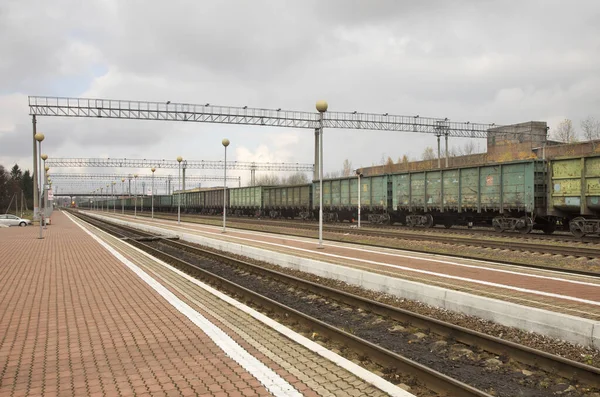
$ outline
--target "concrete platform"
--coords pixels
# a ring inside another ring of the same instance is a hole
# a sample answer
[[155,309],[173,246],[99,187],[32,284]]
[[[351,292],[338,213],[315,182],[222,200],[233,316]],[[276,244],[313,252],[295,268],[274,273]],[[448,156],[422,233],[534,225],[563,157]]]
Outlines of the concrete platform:
[[159,395],[249,396],[256,395],[328,395],[411,396],[407,392],[364,370],[283,327],[272,324],[250,309],[215,292],[175,271],[167,265],[152,259],[123,242],[77,224],[64,213],[58,212],[53,215],[53,225],[48,227],[43,240],[37,239],[38,228],[0,228],[0,396],[41,395],[90,395],[94,396]]
[[164,234],[170,232],[178,235],[184,240],[325,277],[336,279],[365,288],[388,293],[507,325],[588,346],[600,347],[600,282],[598,278],[568,275],[555,271],[529,270],[491,262],[458,259],[436,255],[422,254],[383,248],[363,247],[352,244],[326,242],[324,250],[319,250],[314,239],[276,235],[266,233],[229,229],[225,235],[220,227],[188,223],[177,224],[173,221],[150,219],[110,213],[94,215],[152,232]]

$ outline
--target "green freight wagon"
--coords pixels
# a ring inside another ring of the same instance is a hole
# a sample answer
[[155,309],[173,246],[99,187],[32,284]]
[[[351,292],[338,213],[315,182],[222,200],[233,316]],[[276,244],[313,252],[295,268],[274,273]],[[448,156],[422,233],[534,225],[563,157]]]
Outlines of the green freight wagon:
[[553,159],[548,162],[550,186],[548,190],[549,214],[557,217],[562,220],[564,225],[568,225],[571,232],[578,237],[582,237],[587,234],[596,234],[600,232],[600,220],[596,218],[600,215],[600,156],[595,155],[582,157]]
[[172,202],[172,196],[170,195],[156,195],[154,198],[154,202],[155,210],[160,211],[169,211],[171,210]]
[[525,160],[506,163],[490,164],[460,168],[401,173],[390,176],[392,195],[392,208],[394,221],[403,222],[410,226],[421,226],[430,227],[436,224],[441,224],[445,226],[481,224],[493,225],[497,231],[512,230],[528,233],[535,226],[549,233],[554,231],[555,220],[546,214],[546,165],[543,161],[533,160]]
[[305,184],[303,185],[277,186],[263,188],[263,208],[265,214],[273,218],[294,218],[299,217],[303,219],[307,219],[311,217],[311,194],[312,184]]
[[216,189],[205,190],[203,191],[204,195],[204,206],[202,212],[204,214],[222,214],[224,205],[227,207],[229,203],[229,189],[227,189],[226,196],[227,200],[224,204],[224,188],[214,188]]
[[263,206],[263,187],[259,186],[254,186],[252,187],[242,187],[229,189],[229,205],[235,215],[242,216],[254,216],[259,213]]
[[[324,220],[333,221],[340,221],[356,219],[358,202],[358,177],[346,177],[346,178],[323,180],[323,206]],[[379,176],[362,177],[360,183],[361,195],[360,200],[361,210],[364,215],[371,220],[373,220],[383,214],[387,214],[387,211],[391,197],[388,186],[388,175],[377,175]],[[320,201],[319,200],[320,185],[319,181],[313,181],[313,190],[312,204],[315,212],[319,210]]]

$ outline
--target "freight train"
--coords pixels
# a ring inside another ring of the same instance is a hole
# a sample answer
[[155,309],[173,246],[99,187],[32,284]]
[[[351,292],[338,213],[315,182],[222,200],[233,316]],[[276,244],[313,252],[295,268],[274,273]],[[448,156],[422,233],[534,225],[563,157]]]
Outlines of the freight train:
[[[600,232],[600,155],[543,160],[535,159],[451,168],[407,172],[361,177],[359,181],[357,176],[323,180],[323,204],[324,220],[330,222],[354,221],[357,217],[360,190],[361,215],[371,223],[402,224],[409,226],[427,228],[439,225],[449,228],[455,225],[475,226],[484,225],[493,227],[498,232],[510,230],[526,234],[536,229],[550,235],[559,227],[579,237]],[[179,199],[182,213],[222,214],[224,201],[229,215],[259,217],[313,219],[318,218],[319,206],[319,180],[311,183],[293,186],[260,186],[223,189],[219,188],[168,195],[154,196],[154,208],[158,211],[177,211]],[[150,210],[151,197],[129,198],[117,199],[116,208],[123,206],[127,209]],[[113,200],[109,200],[109,207],[114,206]]]

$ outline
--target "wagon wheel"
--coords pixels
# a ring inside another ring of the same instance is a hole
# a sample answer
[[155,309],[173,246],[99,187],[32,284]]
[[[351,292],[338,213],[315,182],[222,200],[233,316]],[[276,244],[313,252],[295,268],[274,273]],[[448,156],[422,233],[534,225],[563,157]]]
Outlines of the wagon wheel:
[[494,219],[493,218],[493,222],[492,220],[494,230],[499,233],[502,233],[504,230],[502,226],[498,220]]
[[432,215],[430,214],[426,214],[425,217],[426,217],[426,221],[424,225],[427,228],[431,228],[434,224],[434,220]]
[[569,223],[570,232],[577,238],[582,238],[586,234],[583,229],[583,223],[585,219],[581,217],[578,217],[574,219]]
[[518,229],[519,233],[523,234],[527,234],[531,232],[533,226],[533,222],[531,218],[525,216],[520,219],[520,221],[518,225]]

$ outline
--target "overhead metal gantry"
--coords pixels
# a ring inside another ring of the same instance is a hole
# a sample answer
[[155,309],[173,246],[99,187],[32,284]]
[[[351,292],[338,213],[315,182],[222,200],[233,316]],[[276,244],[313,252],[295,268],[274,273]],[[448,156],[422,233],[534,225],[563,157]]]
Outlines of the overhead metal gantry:
[[[55,185],[63,187],[68,184],[75,188],[81,183],[85,181],[93,181],[92,183],[103,185],[112,183],[113,181],[120,185],[122,180],[127,180],[129,192],[131,192],[131,181],[136,179],[144,184],[152,182],[153,174],[136,174],[137,178],[132,174],[96,174],[74,173],[52,173],[51,178]],[[164,193],[169,195],[172,191],[171,185],[173,181],[177,183],[177,176],[169,175],[154,175],[154,179],[158,190],[164,185]],[[197,175],[187,176],[186,180],[195,185],[195,182],[223,182],[224,178],[219,176]],[[237,186],[241,186],[241,177],[232,177],[227,177],[227,182],[237,182]]]
[[[161,102],[61,97],[29,96],[30,114],[33,118],[33,133],[36,134],[36,116],[100,118],[213,123],[243,125],[272,126],[311,129],[315,131],[315,168],[314,179],[322,180],[322,155],[323,151],[322,136],[323,128],[360,129],[390,131],[405,131],[436,134],[438,141],[438,153],[440,136],[446,136],[446,164],[448,156],[448,137],[486,138],[489,130],[496,124],[488,124],[452,121],[447,118],[435,118],[415,116],[403,116],[386,113],[338,112],[328,112],[325,100],[317,102],[318,113],[310,112],[242,107],[216,106],[206,102],[204,105],[194,104],[172,103],[168,100]],[[322,247],[322,216],[320,216],[319,246]],[[34,159],[37,159],[35,144],[34,145]]]
[[[311,112],[243,107],[218,106],[209,104],[200,105],[196,104],[173,103],[169,101],[155,102],[105,99],[29,96],[30,115],[66,117],[86,117],[97,118],[199,122],[303,128],[315,130],[320,127],[318,113]],[[323,127],[328,128],[359,129],[392,131],[406,131],[437,134],[441,132],[452,137],[486,138],[488,130],[495,127],[495,124],[488,124],[450,121],[446,118],[437,118],[414,116],[403,116],[384,113],[338,112],[326,112],[323,116]]]
[[[123,158],[111,159],[113,158],[47,158],[46,163],[50,168],[65,167],[78,167],[123,168],[144,168],[149,169],[153,167],[157,169],[183,169],[184,186],[189,177],[185,176],[186,169],[215,170],[223,170],[225,167],[225,161],[183,160],[180,165],[176,160],[129,159]],[[227,161],[227,170],[251,170],[251,186],[255,185],[255,180],[256,171],[313,172],[314,168],[313,164],[293,163],[269,163],[249,162]]]

